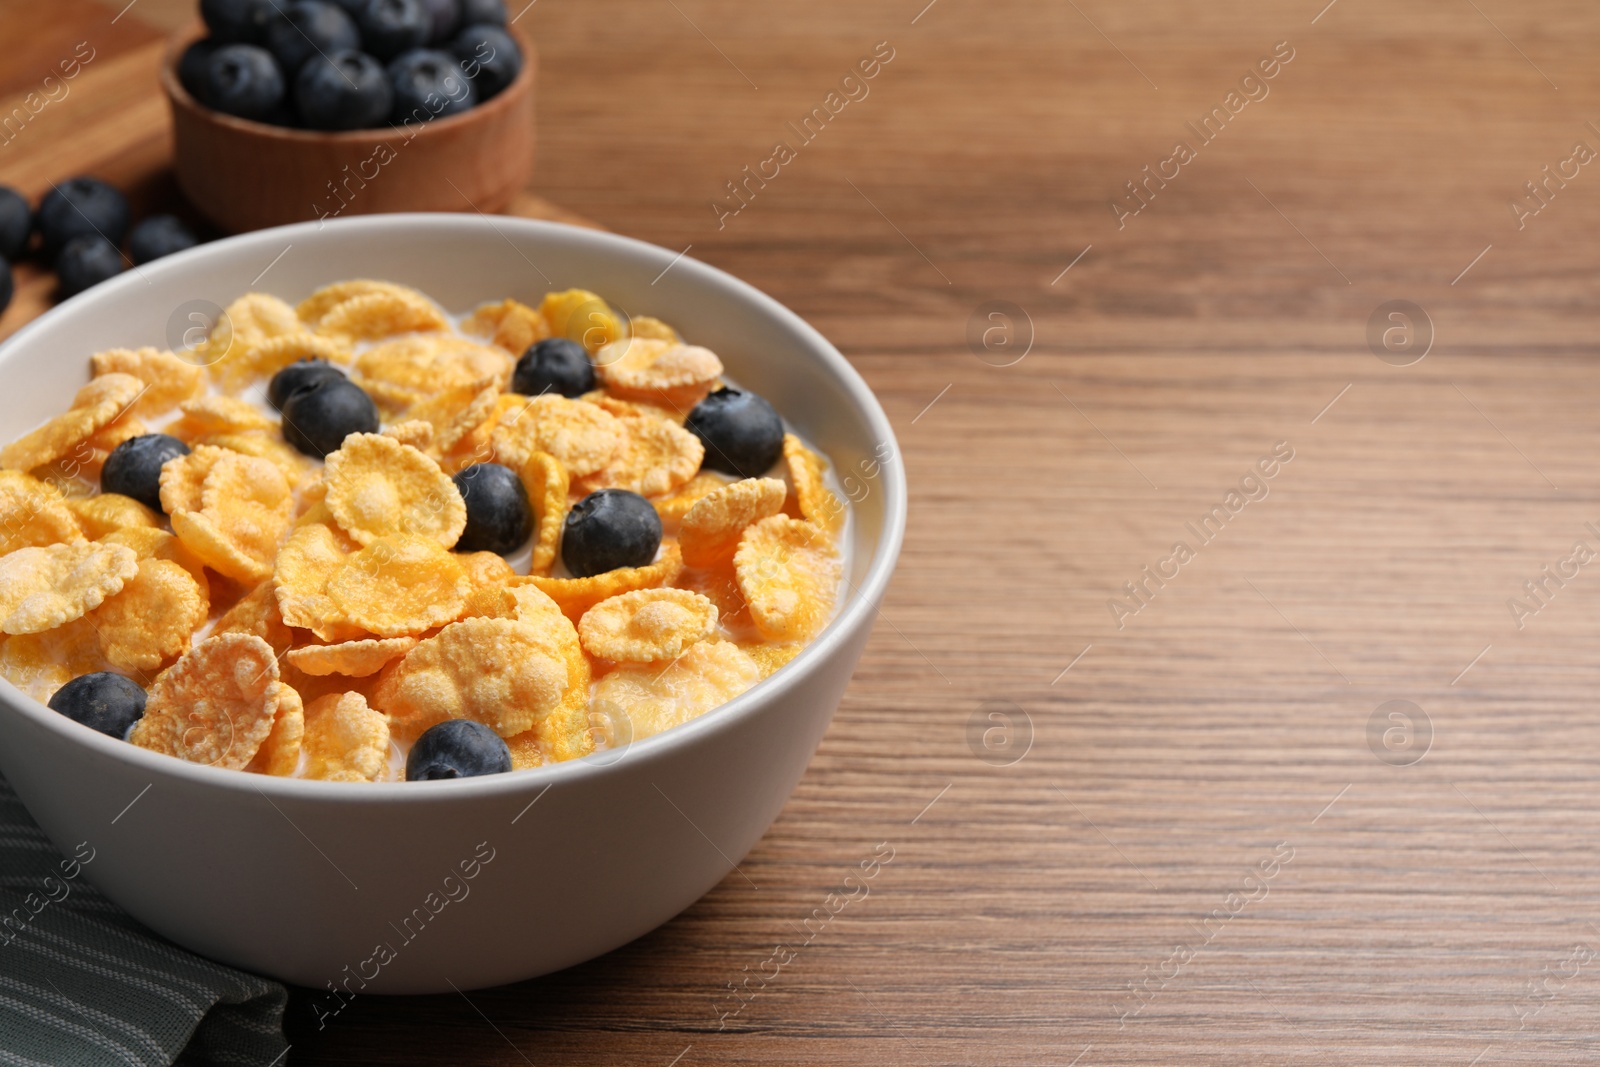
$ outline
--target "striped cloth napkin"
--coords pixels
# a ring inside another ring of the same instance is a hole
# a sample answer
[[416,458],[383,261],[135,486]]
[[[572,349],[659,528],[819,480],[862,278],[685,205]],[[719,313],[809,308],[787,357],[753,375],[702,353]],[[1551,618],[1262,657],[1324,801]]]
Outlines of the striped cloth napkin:
[[93,862],[93,848],[83,844],[70,856],[62,856],[38,827],[8,784],[0,777],[0,1064],[21,1067],[101,1067],[105,1065],[238,1064],[259,1067],[281,1064],[287,1052],[282,1023],[288,993],[283,985],[211,962],[170,944],[122,912],[82,877]]

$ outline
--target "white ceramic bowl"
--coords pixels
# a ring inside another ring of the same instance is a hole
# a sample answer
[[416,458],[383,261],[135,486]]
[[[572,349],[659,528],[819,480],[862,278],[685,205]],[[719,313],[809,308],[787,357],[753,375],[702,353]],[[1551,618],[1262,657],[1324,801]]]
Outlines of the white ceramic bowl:
[[897,560],[907,508],[903,473],[890,424],[861,378],[820,334],[774,300],[718,270],[665,249],[608,234],[520,219],[421,214],[374,216],[266,230],[210,244],[128,273],[56,307],[0,347],[0,439],[10,440],[63,407],[86,378],[88,355],[110,347],[174,346],[198,300],[221,306],[255,288],[295,301],[326,282],[373,276],[417,287],[455,312],[504,296],[535,300],[549,288],[591,288],[629,313],[657,315],[720,354],[734,380],[766,396],[851,479],[854,513],[847,576],[851,590],[836,619],[797,659],[743,696],[683,726],[615,751],[527,772],[458,781],[356,785],[273,778],[184,763],[118,742],[65,719],[0,680],[0,770],[63,853],[86,841],[96,852],[83,874],[135,917],[182,946],[225,963],[315,988],[331,985],[363,993],[427,993],[496,985],[544,974],[592,958],[640,936],[681,911],[728,874],[771,824],[807,765],[848,683]]

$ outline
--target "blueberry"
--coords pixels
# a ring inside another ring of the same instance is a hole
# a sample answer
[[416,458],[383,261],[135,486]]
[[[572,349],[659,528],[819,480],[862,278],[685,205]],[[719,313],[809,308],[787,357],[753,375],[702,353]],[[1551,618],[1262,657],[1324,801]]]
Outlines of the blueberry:
[[157,215],[146,219],[134,226],[128,240],[129,255],[135,265],[142,265],[162,257],[191,248],[200,243],[194,233],[179,219],[170,215]]
[[319,359],[305,359],[288,365],[276,373],[270,381],[267,394],[269,403],[273,409],[281,411],[286,402],[299,392],[325,380],[344,379],[344,373],[325,360]]
[[499,27],[507,24],[507,11],[503,0],[461,0],[461,25],[491,24]]
[[562,396],[581,396],[594,388],[594,364],[589,361],[589,351],[577,342],[561,337],[549,337],[530,346],[517,362],[517,369],[511,376],[511,391],[526,396],[538,396],[543,393],[558,393]]
[[505,555],[521,547],[532,536],[533,514],[526,489],[517,474],[508,467],[493,463],[478,463],[467,467],[454,475],[453,480],[466,505],[467,519],[465,529],[455,546],[455,550],[468,552],[487,551]]
[[784,432],[782,421],[773,406],[757,394],[725,386],[711,394],[693,409],[684,425],[706,446],[703,467],[747,478],[760,477],[775,464],[781,454]]
[[10,187],[0,186],[0,257],[10,261],[16,261],[26,250],[33,225],[33,214],[28,201],[19,193]]
[[97,672],[79,676],[66,683],[49,700],[48,707],[83,725],[119,740],[125,739],[129,730],[144,714],[147,696],[145,691],[127,677],[109,672]]
[[442,44],[453,37],[461,24],[460,19],[461,14],[459,0],[422,0],[432,20],[432,30],[429,41],[434,44]]
[[112,242],[97,235],[73,237],[56,259],[60,298],[65,299],[76,295],[120,273],[124,266],[122,254]]
[[424,731],[411,746],[406,763],[406,781],[452,779],[510,772],[513,760],[506,742],[490,727],[470,719],[451,719],[433,726]]
[[574,577],[587,577],[619,568],[643,567],[654,561],[662,538],[662,525],[654,506],[642,496],[626,490],[603,489],[587,495],[570,509],[564,524],[561,549],[563,562]]
[[36,220],[46,259],[53,261],[72,238],[87,235],[98,235],[115,244],[121,242],[127,231],[131,216],[127,200],[116,188],[96,178],[81,176],[60,183],[43,197]]
[[273,4],[265,0],[200,0],[200,14],[217,44],[246,43],[256,42],[262,39],[268,21],[273,13]]
[[3,313],[8,306],[14,294],[14,281],[9,261],[0,257],[0,313]]
[[463,70],[474,83],[480,102],[497,95],[516,78],[522,67],[522,55],[516,42],[507,32],[493,25],[480,24],[467,26],[450,45]]
[[277,60],[283,72],[291,78],[307,60],[341,51],[359,49],[361,42],[360,34],[352,17],[338,6],[318,0],[301,0],[290,4],[267,25],[266,45]]
[[388,117],[392,108],[393,94],[387,74],[377,59],[363,52],[344,51],[311,60],[302,66],[295,81],[294,94],[300,115],[309,128],[321,130],[348,130],[373,128],[382,124]]
[[204,38],[189,45],[181,55],[177,67],[178,79],[186,91],[198,102],[205,104],[206,64],[218,45],[210,38]]
[[357,17],[366,50],[380,59],[387,61],[409,50],[421,47],[430,40],[433,24],[431,16],[420,0],[369,0]]
[[137,500],[156,511],[165,513],[160,498],[160,476],[162,465],[172,459],[189,454],[190,448],[179,439],[165,434],[155,433],[130,438],[114,448],[104,462],[101,473],[101,492],[121,494]]
[[261,122],[269,118],[283,106],[284,92],[283,74],[271,52],[252,44],[229,44],[217,49],[206,62],[205,98],[207,106],[223,113]]
[[286,441],[303,453],[320,459],[339,448],[346,437],[353,433],[376,433],[379,428],[378,411],[369,396],[358,386],[348,380],[326,378],[290,395],[282,408],[282,432]]
[[424,122],[469,110],[477,101],[477,94],[472,81],[466,77],[453,56],[445,52],[419,48],[406,52],[391,62],[387,69],[394,95],[392,121],[397,124],[413,121]]

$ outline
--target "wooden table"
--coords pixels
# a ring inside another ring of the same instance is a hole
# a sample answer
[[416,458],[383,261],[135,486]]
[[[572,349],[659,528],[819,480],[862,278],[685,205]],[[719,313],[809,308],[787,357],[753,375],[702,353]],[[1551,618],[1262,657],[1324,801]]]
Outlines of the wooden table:
[[[736,874],[669,925],[606,958],[536,982],[463,996],[358,1001],[320,1033],[299,995],[290,1008],[291,1063],[674,1064],[1580,1064],[1600,1060],[1600,874],[1596,774],[1600,724],[1600,499],[1594,432],[1600,170],[1573,160],[1600,150],[1600,84],[1593,5],[1557,0],[1075,2],[618,0],[606,4],[545,2],[526,11],[542,53],[540,195],[609,227],[705,258],[769,291],[828,333],[869,379],[896,425],[911,481],[912,526],[883,619],[814,764],[777,823]],[[0,152],[0,177],[30,188],[87,168],[118,179],[155,173],[167,148],[151,69],[160,27],[189,16],[186,4],[142,0],[111,25],[122,0],[58,0],[0,10],[1,91],[26,92],[78,38],[99,49],[73,97]],[[808,143],[792,131],[880,41],[894,56]],[[892,855],[859,897],[830,916],[825,901],[873,854]],[[782,139],[793,156],[734,205],[724,184],[769,159]],[[1243,82],[1281,41],[1274,77]]]

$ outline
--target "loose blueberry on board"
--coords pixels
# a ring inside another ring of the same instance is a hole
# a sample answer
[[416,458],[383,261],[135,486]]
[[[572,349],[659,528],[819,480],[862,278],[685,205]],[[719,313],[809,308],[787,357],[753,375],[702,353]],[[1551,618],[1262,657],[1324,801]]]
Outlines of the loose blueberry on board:
[[193,43],[187,47],[180,57],[177,68],[178,78],[183,87],[199,102],[205,103],[206,64],[218,45],[210,38],[204,38]]
[[574,577],[584,578],[615,569],[647,566],[654,561],[662,538],[662,525],[654,506],[642,496],[626,490],[603,489],[588,495],[572,507],[565,520],[561,547],[563,563]]
[[511,84],[520,72],[523,60],[518,44],[507,32],[494,25],[479,24],[466,26],[450,45],[450,49],[475,86],[480,102],[490,99]]
[[595,369],[583,345],[565,338],[547,338],[529,347],[516,364],[512,381],[512,391],[530,397],[549,393],[576,398],[594,389],[596,382]]
[[268,0],[200,0],[200,14],[216,44],[249,43],[261,40],[274,8]]
[[435,725],[423,732],[412,745],[406,759],[406,781],[438,780],[471,777],[512,771],[512,758],[506,742],[491,728],[474,720],[452,719]]
[[9,261],[0,257],[0,314],[5,311],[14,295],[14,282]]
[[61,299],[70,298],[120,273],[124,267],[122,254],[112,242],[98,235],[72,237],[56,258],[56,268],[59,286],[58,292]]
[[392,59],[404,52],[423,46],[431,37],[433,21],[421,0],[370,0],[357,17],[366,51],[385,61]]
[[387,69],[394,97],[392,120],[396,125],[410,121],[425,122],[467,111],[477,102],[477,94],[472,82],[466,78],[453,56],[445,52],[419,48],[404,53],[391,62]]
[[456,551],[471,552],[485,551],[506,555],[520,548],[533,534],[533,514],[526,488],[516,473],[504,465],[492,463],[479,463],[468,466],[453,476],[453,481],[465,502],[467,517],[465,529],[455,546]]
[[453,37],[461,25],[460,19],[461,15],[459,0],[423,0],[423,5],[428,12],[432,22],[432,31],[429,41],[434,44],[439,44],[447,41]]
[[0,185],[0,257],[15,262],[26,250],[33,226],[33,214],[28,201],[17,190]]
[[190,449],[183,441],[166,434],[155,433],[137,436],[124,441],[112,450],[103,464],[100,478],[102,492],[119,494],[133,498],[158,512],[165,513],[160,500],[160,475],[162,466],[170,460],[189,454]]
[[270,381],[267,394],[269,403],[274,410],[280,411],[292,396],[322,381],[345,378],[344,373],[324,359],[304,359],[288,365],[276,373]]
[[120,242],[126,234],[131,218],[129,205],[123,194],[107,183],[91,177],[79,176],[57,184],[43,197],[36,220],[45,258],[52,262],[72,238],[88,235],[100,236],[114,244]]
[[378,412],[370,397],[358,386],[346,379],[325,378],[287,397],[282,410],[282,429],[284,440],[303,453],[321,459],[340,447],[345,437],[353,433],[376,433],[379,428]]
[[506,25],[507,19],[507,10],[503,0],[461,0],[461,25],[466,26],[479,24]]
[[304,63],[312,58],[344,50],[359,49],[361,38],[355,22],[348,13],[336,5],[318,0],[300,0],[289,4],[268,23],[265,40],[268,50],[274,55],[286,77],[291,79]]
[[97,672],[76,677],[60,688],[50,699],[47,706],[73,720],[118,740],[124,740],[129,730],[144,714],[147,696],[145,691],[127,677],[109,672]]
[[706,448],[702,467],[737,475],[742,478],[759,477],[772,467],[781,455],[784,432],[781,418],[770,403],[755,393],[724,386],[711,394],[691,411],[683,427],[700,439]]
[[206,62],[205,98],[208,105],[226,115],[263,122],[275,116],[282,107],[285,89],[283,75],[270,51],[252,44],[229,44],[217,49]]
[[301,118],[309,128],[321,130],[352,130],[378,127],[387,119],[392,109],[393,92],[383,65],[373,56],[357,51],[343,51],[310,60],[302,66],[295,81],[294,96]]
[[195,234],[179,219],[170,215],[159,215],[149,217],[134,226],[128,240],[129,255],[135,265],[143,265],[156,259],[188,249],[200,243]]

